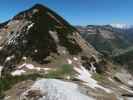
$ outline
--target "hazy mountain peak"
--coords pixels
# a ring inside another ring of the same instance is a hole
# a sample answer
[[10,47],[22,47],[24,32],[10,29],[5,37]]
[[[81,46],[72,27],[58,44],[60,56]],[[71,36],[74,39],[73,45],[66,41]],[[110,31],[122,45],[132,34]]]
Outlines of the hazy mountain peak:
[[111,26],[115,28],[126,29],[132,27],[130,25],[126,24],[110,24]]

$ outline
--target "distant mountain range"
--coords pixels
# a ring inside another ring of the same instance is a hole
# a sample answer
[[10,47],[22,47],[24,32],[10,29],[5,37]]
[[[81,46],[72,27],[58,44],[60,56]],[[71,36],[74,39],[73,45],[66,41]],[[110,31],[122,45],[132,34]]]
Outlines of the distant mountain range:
[[118,25],[96,25],[80,26],[76,26],[76,27],[80,32],[81,36],[92,45],[96,48],[96,50],[105,55],[105,57],[106,57],[110,56],[114,61],[120,64],[124,65],[128,64],[126,65],[130,68],[128,69],[132,69],[133,61],[132,62],[133,56],[133,28],[131,24],[131,26],[116,24]]
[[115,28],[126,29],[133,28],[133,25],[123,24],[110,24],[111,26]]
[[114,52],[115,52],[120,49],[125,49],[131,46],[132,46],[133,36],[132,38],[133,34],[133,28],[127,28],[129,29],[121,28],[117,28],[113,27],[110,25],[89,25],[85,27],[83,26],[84,27],[80,26],[77,26],[77,28],[80,32],[83,37],[84,38],[95,47],[98,51],[102,52],[106,52],[114,54]]

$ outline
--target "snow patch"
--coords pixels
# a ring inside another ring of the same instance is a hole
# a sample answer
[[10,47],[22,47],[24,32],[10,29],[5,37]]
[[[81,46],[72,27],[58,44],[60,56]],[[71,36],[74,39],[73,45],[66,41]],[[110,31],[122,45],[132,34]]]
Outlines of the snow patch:
[[19,76],[25,73],[27,71],[21,70],[16,70],[10,74],[13,76]]
[[26,60],[28,58],[26,57],[22,57],[23,60]]
[[96,67],[92,64],[94,63],[89,63],[91,64],[91,69],[90,70],[93,74],[93,72],[96,73]]
[[78,61],[78,58],[74,57],[73,56],[73,60]]
[[68,64],[72,64],[72,60],[71,59],[67,59]]
[[2,48],[4,47],[0,47],[0,50],[4,49]]
[[33,51],[36,53],[39,51],[36,49]]
[[44,69],[46,71],[48,71],[52,69],[50,68],[41,68]]
[[81,80],[85,86],[86,85],[89,86],[89,87],[94,89],[99,88],[103,90],[108,93],[112,93],[113,92],[109,89],[102,87],[104,86],[98,85],[98,82],[92,78],[92,75],[88,72],[90,71],[86,70],[82,65],[80,68],[74,67],[74,70],[79,74],[76,74],[75,78]]
[[30,64],[26,64],[26,66],[25,67],[29,69],[34,69],[34,65]]
[[51,71],[51,68],[46,68],[36,67],[32,64],[29,64],[25,63],[23,64],[19,66],[18,65],[18,69],[26,68],[31,70],[44,71],[47,73],[50,69]]
[[24,67],[30,69],[34,69],[34,65],[25,63],[17,67],[20,69]]
[[5,62],[9,61],[15,57],[14,55],[7,57],[5,61],[7,61]]
[[26,63],[23,64],[17,67],[20,69],[23,69],[21,68],[25,67]]
[[1,74],[3,67],[4,66],[0,66],[0,76],[1,78]]
[[27,30],[29,30],[32,26],[33,28],[34,23],[32,23],[28,26]]

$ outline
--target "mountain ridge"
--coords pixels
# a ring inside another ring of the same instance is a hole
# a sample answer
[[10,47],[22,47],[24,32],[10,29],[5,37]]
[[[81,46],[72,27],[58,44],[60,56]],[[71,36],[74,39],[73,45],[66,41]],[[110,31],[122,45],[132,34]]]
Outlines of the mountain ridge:
[[[127,94],[133,93],[132,87],[133,85],[132,80],[132,75],[122,67],[114,64],[108,59],[96,50],[90,43],[86,41],[80,36],[79,32],[76,28],[72,26],[60,16],[55,12],[44,6],[39,4],[36,4],[30,8],[19,13],[11,19],[5,23],[1,24],[0,33],[0,99],[5,100],[56,100],[82,100],[83,98],[87,100],[89,99],[94,100],[101,100],[101,98],[104,100],[115,100],[123,98]],[[110,26],[106,26],[107,31],[103,31],[104,28],[98,27],[100,26],[95,27],[93,31],[90,30],[94,27],[92,27],[86,31],[89,33],[97,37],[96,41],[102,37],[102,39],[111,40],[117,39],[116,38],[112,32],[108,32],[110,30]],[[105,34],[107,32],[110,34]]]
[[[47,64],[53,61],[51,61],[46,57],[54,58],[58,56],[64,55],[68,56],[69,55],[79,55],[79,54],[91,57],[93,55],[99,55],[97,51],[88,43],[82,39],[77,30],[62,18],[48,8],[39,4],[35,5],[29,9],[21,12],[14,17],[1,28],[1,32],[0,33],[3,38],[2,39],[0,43],[1,48],[0,52],[1,56],[0,62],[3,67],[3,73],[7,73],[8,69],[10,73],[10,70],[15,68],[16,64],[17,64],[22,61],[23,57],[27,57],[29,60],[29,58],[34,61],[40,64]],[[7,59],[10,58],[9,60]]]

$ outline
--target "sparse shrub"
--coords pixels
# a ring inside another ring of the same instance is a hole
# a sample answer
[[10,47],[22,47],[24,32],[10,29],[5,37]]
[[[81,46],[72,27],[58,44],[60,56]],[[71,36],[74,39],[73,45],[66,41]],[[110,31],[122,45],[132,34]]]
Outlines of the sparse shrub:
[[29,75],[25,75],[17,76],[13,76],[9,75],[4,78],[0,78],[0,97],[3,96],[3,92],[9,89],[14,85],[19,82],[30,79],[31,80],[36,80],[36,78],[41,77],[43,77],[41,75],[37,74],[31,74]]
[[70,77],[73,73],[73,66],[69,64],[65,64],[63,65],[60,67],[59,67],[55,70],[53,70],[49,71],[49,73],[45,76],[48,78],[63,78],[68,75],[70,75]]
[[72,75],[73,71],[73,66],[68,64],[65,64],[59,67],[55,70],[48,71],[50,72],[45,76],[46,75],[36,74],[36,73],[28,75],[14,76],[9,75],[3,78],[0,78],[0,98],[3,97],[4,93],[4,91],[8,90],[9,89],[14,85],[17,83],[22,82],[20,81],[31,80],[35,80],[40,77],[40,78],[44,77],[49,78],[60,78],[64,79],[66,77],[64,76]]
[[94,79],[100,82],[103,82],[105,79],[104,75],[102,74],[95,73],[93,76]]

